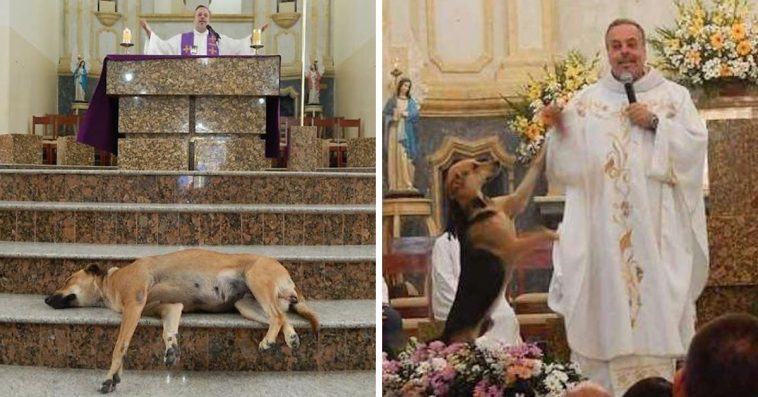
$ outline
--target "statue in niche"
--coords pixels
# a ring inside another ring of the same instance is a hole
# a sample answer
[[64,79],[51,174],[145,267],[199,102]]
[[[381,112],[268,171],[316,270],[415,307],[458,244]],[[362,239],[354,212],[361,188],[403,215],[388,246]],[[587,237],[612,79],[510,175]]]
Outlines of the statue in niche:
[[413,163],[418,155],[418,145],[415,130],[419,117],[419,108],[410,91],[412,86],[411,79],[403,78],[398,81],[394,95],[386,102],[383,112],[383,135],[385,140],[384,144],[387,149],[387,181],[390,194],[407,193],[418,193],[414,186],[414,174],[415,168]]
[[85,60],[79,55],[77,66],[73,73],[73,77],[75,89],[75,102],[86,102],[85,96],[87,91],[88,84],[87,69]]
[[314,60],[309,69],[308,73],[306,77],[308,82],[308,99],[307,104],[311,104],[316,105],[320,104],[320,83],[322,76],[322,72],[319,68],[318,64],[318,60]]

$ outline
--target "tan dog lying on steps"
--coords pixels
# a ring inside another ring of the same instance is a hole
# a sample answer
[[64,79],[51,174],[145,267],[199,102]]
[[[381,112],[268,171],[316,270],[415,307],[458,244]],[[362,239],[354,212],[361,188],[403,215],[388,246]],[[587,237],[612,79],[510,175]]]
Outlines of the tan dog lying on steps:
[[442,342],[473,342],[481,333],[481,328],[494,303],[503,293],[509,274],[515,266],[544,243],[558,238],[557,233],[548,229],[517,235],[514,218],[526,208],[545,162],[545,146],[536,157],[516,190],[508,195],[489,198],[482,193],[482,186],[499,172],[499,165],[494,162],[482,162],[472,159],[459,161],[450,167],[445,180],[446,192],[450,201],[450,218],[454,226],[452,231],[461,242],[461,271],[455,298],[447,319],[442,337]]
[[[266,350],[276,343],[276,339],[281,329],[286,344],[292,348],[299,347],[299,338],[283,312],[288,309],[308,320],[316,333],[319,323],[315,313],[307,307],[285,268],[276,260],[262,256],[246,254],[225,254],[199,249],[190,249],[169,254],[142,258],[123,268],[112,268],[106,273],[94,265],[76,272],[65,281],[64,287],[45,299],[45,303],[56,309],[72,307],[104,306],[123,314],[110,368],[100,390],[106,393],[114,390],[121,377],[124,357],[141,315],[161,316],[163,323],[163,338],[166,346],[165,363],[172,366],[179,357],[178,328],[182,312],[202,311],[207,312],[226,312],[236,309],[245,318],[269,324],[267,333],[259,345],[259,350]],[[259,303],[265,315],[255,310],[255,300]]]

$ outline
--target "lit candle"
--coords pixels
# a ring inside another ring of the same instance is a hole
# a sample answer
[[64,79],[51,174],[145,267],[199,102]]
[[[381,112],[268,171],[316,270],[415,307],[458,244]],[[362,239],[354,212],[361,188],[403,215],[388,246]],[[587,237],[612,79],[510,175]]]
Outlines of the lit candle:
[[393,69],[398,69],[399,64],[399,60],[398,58],[394,58],[393,65]]
[[132,34],[129,28],[124,28],[122,36],[122,43],[125,44],[131,44],[132,40]]
[[252,36],[252,44],[255,45],[262,45],[262,30],[260,29],[253,29]]

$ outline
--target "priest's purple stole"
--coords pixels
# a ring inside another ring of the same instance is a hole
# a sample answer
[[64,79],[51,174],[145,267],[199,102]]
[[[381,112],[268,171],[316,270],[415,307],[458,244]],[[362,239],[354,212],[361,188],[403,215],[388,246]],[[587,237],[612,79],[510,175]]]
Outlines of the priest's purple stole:
[[[181,55],[186,56],[194,55],[191,52],[192,48],[194,45],[194,33],[191,31],[182,34],[181,39]],[[217,42],[215,36],[209,32],[207,36],[207,56],[211,57],[218,56],[219,54]]]

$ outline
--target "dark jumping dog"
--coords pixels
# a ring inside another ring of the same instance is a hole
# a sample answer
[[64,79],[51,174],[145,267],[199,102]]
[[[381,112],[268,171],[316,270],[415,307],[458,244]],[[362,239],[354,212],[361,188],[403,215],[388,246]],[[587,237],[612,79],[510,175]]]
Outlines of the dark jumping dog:
[[455,299],[448,316],[442,338],[442,342],[472,342],[480,335],[482,326],[497,298],[503,293],[509,273],[518,263],[546,241],[558,239],[557,233],[547,229],[518,236],[513,219],[525,209],[545,163],[545,152],[544,147],[532,163],[520,185],[512,194],[489,198],[482,193],[482,186],[499,172],[499,165],[494,162],[481,162],[473,159],[461,160],[449,168],[445,183],[447,194],[450,200],[450,216],[454,233],[461,243],[461,272]]

